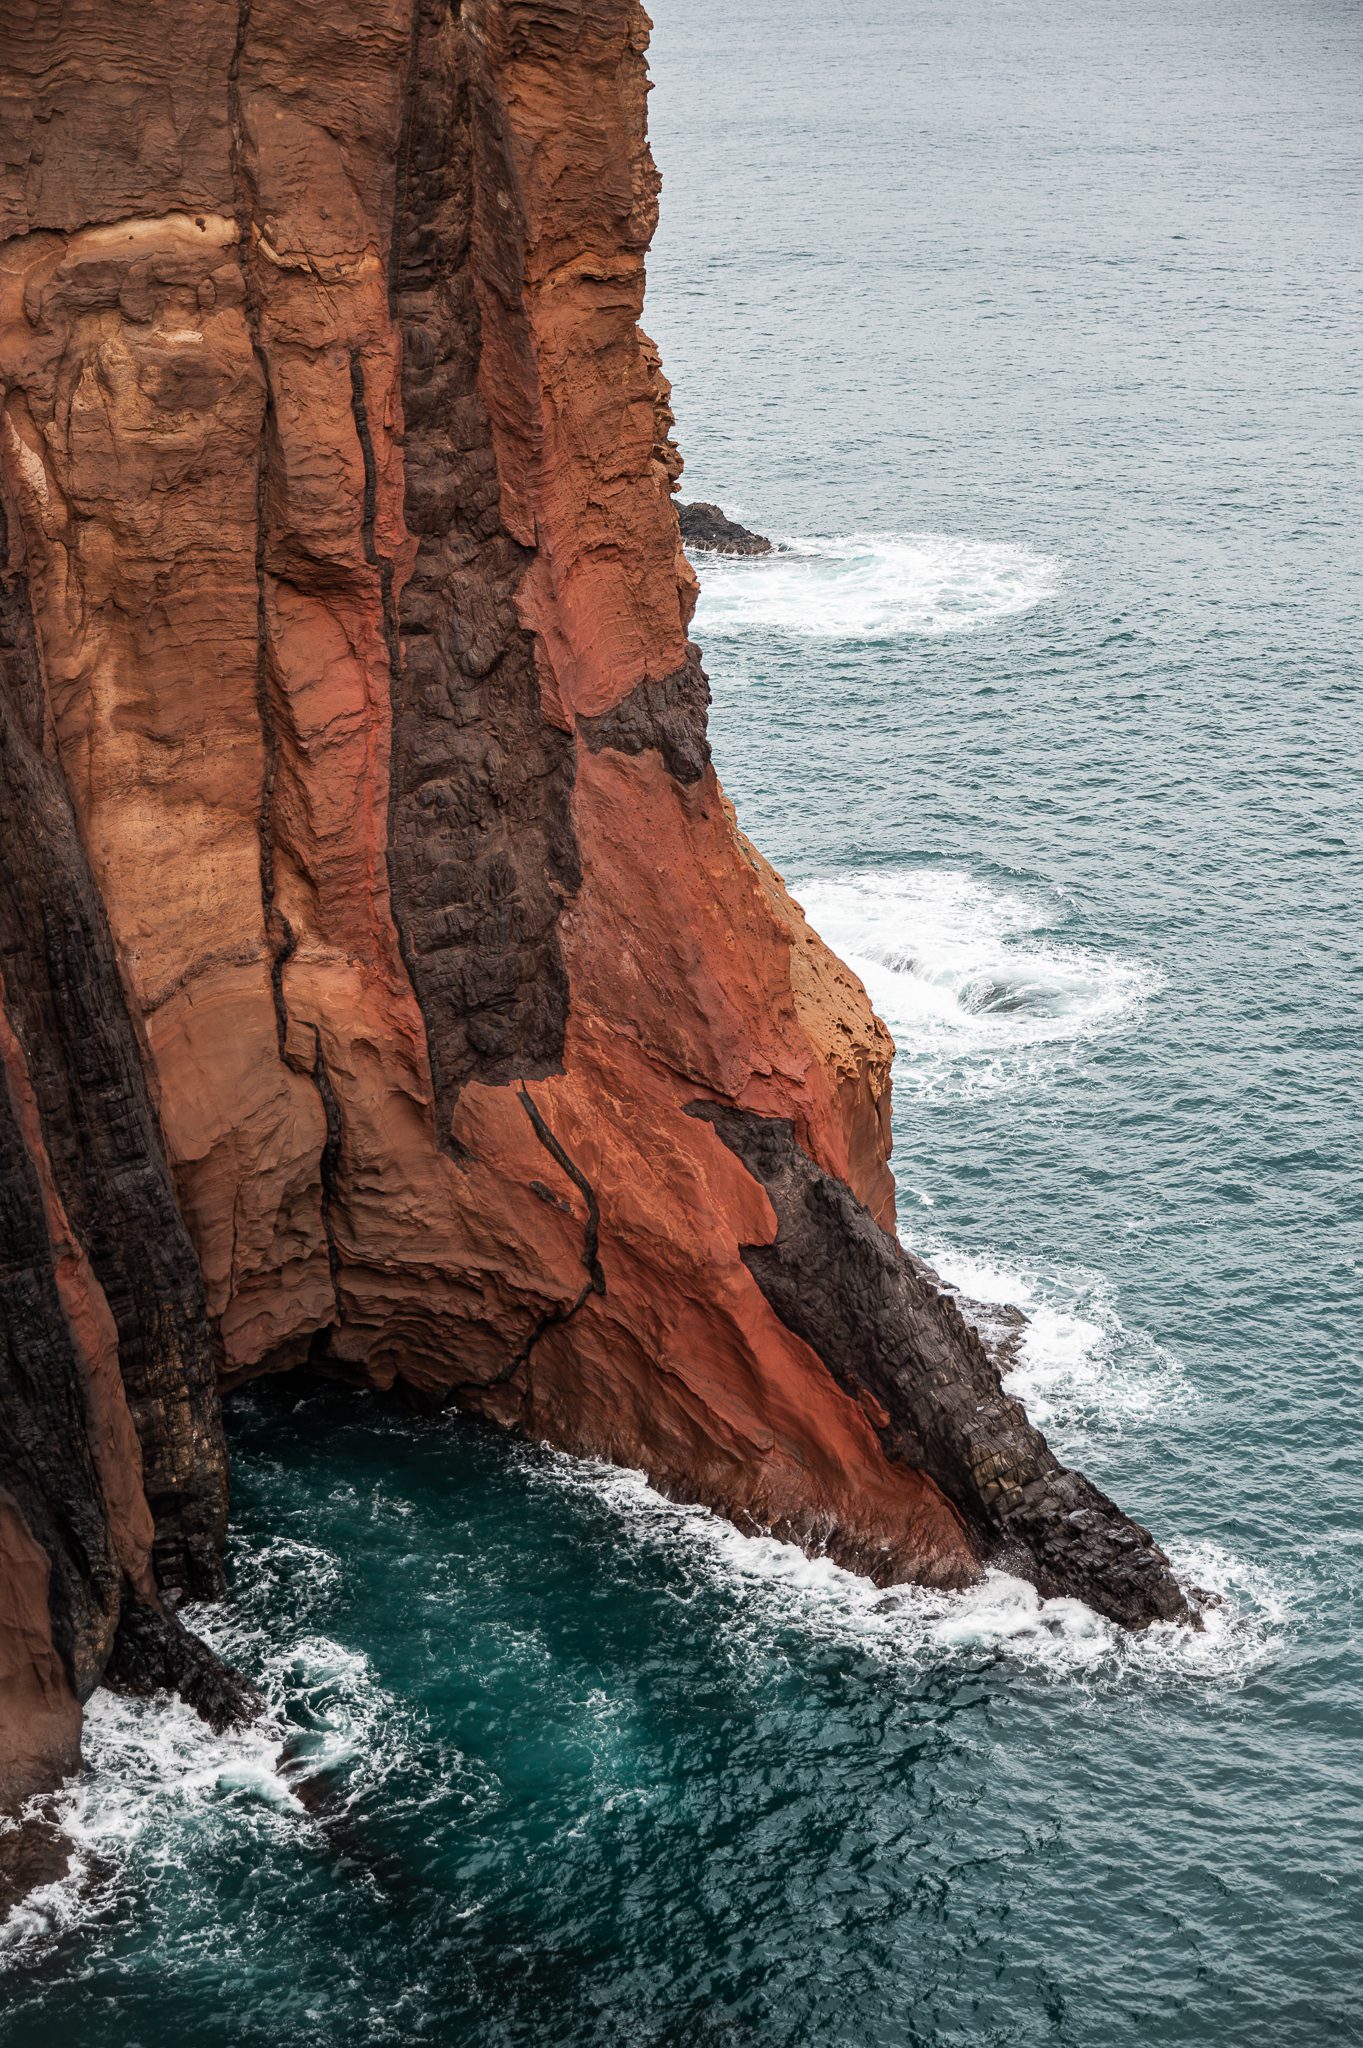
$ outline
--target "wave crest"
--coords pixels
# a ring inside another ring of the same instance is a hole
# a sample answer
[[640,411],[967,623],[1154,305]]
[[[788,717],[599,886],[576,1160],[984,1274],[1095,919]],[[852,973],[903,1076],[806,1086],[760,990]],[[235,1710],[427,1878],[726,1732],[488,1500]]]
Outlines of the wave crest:
[[1023,1403],[1030,1419],[1071,1462],[1085,1463],[1098,1444],[1119,1440],[1128,1430],[1187,1407],[1193,1395],[1181,1367],[1168,1351],[1143,1332],[1128,1329],[1118,1315],[1110,1286],[1100,1274],[1075,1270],[1042,1274],[930,1240],[913,1244],[949,1287],[960,1292],[968,1319],[990,1335],[990,1308],[1019,1309],[1027,1320],[1010,1353],[1004,1376],[1005,1389]]

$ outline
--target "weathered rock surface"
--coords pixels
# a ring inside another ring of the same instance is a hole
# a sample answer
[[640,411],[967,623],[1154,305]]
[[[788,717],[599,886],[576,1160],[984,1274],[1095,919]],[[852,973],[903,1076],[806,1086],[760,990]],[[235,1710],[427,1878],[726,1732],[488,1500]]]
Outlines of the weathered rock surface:
[[709,1122],[765,1188],[778,1218],[775,1238],[743,1250],[744,1261],[783,1322],[810,1343],[841,1386],[878,1406],[877,1429],[889,1457],[930,1475],[965,1523],[980,1554],[1027,1576],[1043,1594],[1077,1597],[1127,1627],[1186,1616],[1185,1599],[1154,1541],[1081,1475],[1062,1467],[1022,1408],[1002,1387],[999,1355],[977,1333],[933,1271],[877,1227],[844,1184],[820,1169],[796,1141],[792,1122],[701,1101],[690,1112]]
[[72,1766],[82,1698],[97,1681],[179,1685],[216,1717],[249,1703],[172,1621],[169,1605],[216,1589],[227,1485],[215,1388],[303,1362],[647,1470],[661,1487],[888,1577],[960,1586],[994,1553],[1136,1625],[1183,1607],[1150,1539],[1044,1450],[964,1324],[893,1246],[888,1035],[733,819],[708,758],[705,679],[687,633],[697,588],[678,533],[669,389],[639,322],[658,182],[644,141],[646,16],[627,0],[193,0],[168,35],[156,10],[0,0],[0,487],[4,502],[0,794],[0,1792],[12,1799]]
[[716,504],[705,501],[694,501],[690,503],[678,503],[679,524],[683,541],[696,548],[729,555],[758,556],[774,552],[772,541],[729,519]]

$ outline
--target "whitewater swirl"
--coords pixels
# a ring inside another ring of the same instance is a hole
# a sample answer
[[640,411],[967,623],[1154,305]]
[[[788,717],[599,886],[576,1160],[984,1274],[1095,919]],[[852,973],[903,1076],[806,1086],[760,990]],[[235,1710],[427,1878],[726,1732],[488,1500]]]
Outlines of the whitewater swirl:
[[1081,1045],[1127,1027],[1163,981],[1159,971],[1146,962],[1067,942],[1055,932],[1065,914],[1060,906],[987,884],[958,869],[886,869],[812,877],[792,885],[811,923],[859,976],[896,1041],[896,1088],[942,1098],[993,1092],[1036,1079],[1073,1058]]
[[1022,545],[930,533],[857,533],[825,539],[795,537],[781,541],[776,553],[755,559],[704,554],[698,628],[703,637],[723,638],[756,632],[788,637],[864,641],[945,634],[976,629],[1026,612],[1055,594],[1062,574],[1059,559]]

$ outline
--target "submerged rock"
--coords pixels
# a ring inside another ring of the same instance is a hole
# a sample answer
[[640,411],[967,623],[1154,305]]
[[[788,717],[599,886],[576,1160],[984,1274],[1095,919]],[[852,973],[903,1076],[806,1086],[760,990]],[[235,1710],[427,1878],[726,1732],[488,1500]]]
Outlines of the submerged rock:
[[775,552],[772,541],[731,520],[713,503],[696,501],[689,503],[679,503],[677,507],[682,538],[689,546],[729,555],[758,556]]
[[54,1800],[34,1800],[25,1812],[0,1815],[0,1920],[31,1892],[63,1880],[70,1871],[74,1851],[72,1842],[64,1831]]

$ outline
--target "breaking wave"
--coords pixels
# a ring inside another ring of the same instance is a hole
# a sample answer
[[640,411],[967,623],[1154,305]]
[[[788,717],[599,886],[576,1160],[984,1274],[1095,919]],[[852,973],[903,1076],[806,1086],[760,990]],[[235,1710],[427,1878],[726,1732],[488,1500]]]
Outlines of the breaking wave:
[[1224,1686],[1240,1684],[1276,1652],[1292,1602],[1266,1575],[1213,1545],[1167,1545],[1178,1575],[1217,1597],[1201,1631],[1160,1623],[1133,1635],[1074,1599],[1043,1599],[1031,1584],[1006,1572],[989,1569],[976,1587],[948,1594],[907,1585],[886,1588],[777,1538],[747,1535],[703,1508],[678,1505],[657,1492],[642,1473],[553,1454],[540,1468],[549,1486],[587,1491],[616,1515],[632,1540],[665,1548],[674,1567],[706,1587],[736,1594],[727,1626],[734,1655],[761,1654],[781,1632],[858,1648],[901,1671],[994,1661],[1001,1655],[1024,1670],[1091,1684],[1200,1679]]
[[916,1093],[949,1096],[985,1093],[1033,1079],[1072,1057],[1077,1046],[1125,1026],[1162,981],[1149,965],[1047,937],[1057,913],[1019,895],[990,887],[955,869],[910,870],[866,870],[792,884],[812,924],[862,979],[877,1011],[891,1028],[898,1054],[896,1086]]
[[929,1240],[916,1239],[913,1247],[964,1300],[968,1316],[989,1335],[990,1307],[1020,1309],[1027,1319],[1003,1383],[1024,1404],[1029,1417],[1068,1461],[1082,1464],[1096,1449],[1120,1439],[1127,1430],[1186,1407],[1193,1396],[1182,1369],[1169,1352],[1141,1332],[1129,1330],[1118,1315],[1109,1283],[1099,1274],[1078,1271],[1038,1273]]
[[[54,1816],[73,1853],[66,1874],[28,1894],[0,1927],[0,1971],[23,1968],[70,1931],[110,1916],[125,1888],[151,1874],[195,1887],[197,1871],[234,1845],[253,1844],[255,1853],[335,1824],[357,1800],[404,1778],[415,1746],[410,1712],[380,1685],[366,1655],[307,1627],[309,1610],[343,1578],[343,1560],[319,1545],[279,1535],[252,1547],[240,1596],[220,1606],[184,1609],[186,1620],[221,1656],[245,1672],[265,1695],[265,1710],[254,1723],[218,1733],[177,1697],[126,1698],[98,1689],[86,1704],[82,1745],[85,1766],[52,1803]],[[326,1821],[313,1817],[318,1798],[324,1796]]]
[[[279,1627],[277,1581],[307,1575],[322,1587],[344,1569],[341,1558],[317,1546],[280,1538],[259,1545],[244,1562],[245,1597],[220,1610],[198,1610],[189,1618],[264,1689],[268,1710],[250,1727],[216,1735],[177,1699],[126,1700],[98,1691],[86,1707],[85,1769],[57,1801],[59,1822],[74,1851],[68,1873],[31,1894],[0,1929],[0,1975],[26,1971],[70,1935],[108,1926],[112,1938],[147,1888],[173,1884],[198,1897],[216,1941],[239,1939],[219,1924],[202,1874],[289,1858],[289,1844],[323,1839],[354,1810],[380,1812],[480,1793],[478,1767],[433,1736],[422,1715],[382,1685],[364,1654],[328,1637]],[[1170,1546],[1175,1568],[1189,1581],[1219,1596],[1201,1633],[1161,1624],[1133,1637],[1074,1599],[1044,1599],[1023,1579],[995,1569],[964,1593],[941,1593],[910,1586],[886,1588],[779,1539],[745,1534],[703,1508],[676,1504],[654,1490],[643,1473],[526,1446],[512,1454],[532,1495],[575,1496],[606,1519],[613,1554],[636,1546],[664,1553],[675,1598],[705,1602],[712,1639],[728,1662],[748,1668],[824,1645],[872,1656],[898,1676],[1007,1664],[1022,1674],[1090,1691],[1197,1681],[1236,1687],[1277,1653],[1293,1602],[1267,1576],[1213,1546]],[[321,1775],[329,1781],[320,1816],[306,1790]]]
[[773,555],[749,558],[704,554],[699,625],[702,636],[739,635],[755,631],[818,639],[884,640],[907,636],[935,636],[976,628],[1025,612],[1054,594],[1060,578],[1060,562],[1027,547],[926,533],[895,535],[864,533],[829,539],[790,539]]
[[87,1702],[82,1745],[86,1766],[55,1801],[56,1819],[73,1852],[65,1875],[26,1896],[0,1928],[0,1969],[28,1966],[34,1955],[79,1926],[107,1915],[115,1906],[132,1864],[144,1862],[191,1882],[194,1862],[209,1855],[214,1839],[226,1832],[256,1837],[311,1824],[279,1765],[285,1730],[272,1714],[247,1728],[216,1734],[178,1698],[124,1699],[100,1689]]

